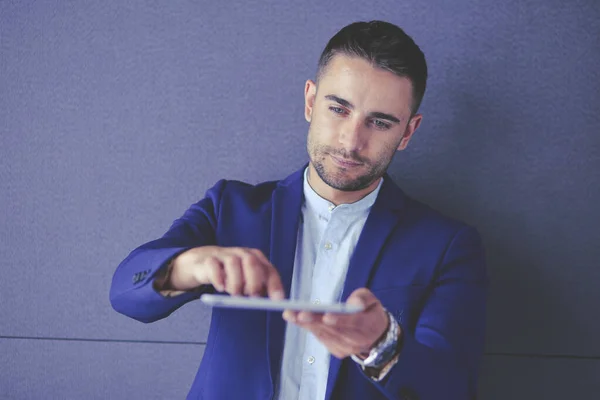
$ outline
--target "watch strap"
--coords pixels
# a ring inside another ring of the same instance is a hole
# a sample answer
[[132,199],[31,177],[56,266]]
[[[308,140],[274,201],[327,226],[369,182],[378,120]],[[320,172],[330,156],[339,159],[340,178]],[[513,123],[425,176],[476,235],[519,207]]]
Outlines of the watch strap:
[[392,361],[397,354],[399,346],[400,328],[398,323],[390,312],[386,310],[389,320],[389,326],[384,338],[377,343],[370,351],[368,356],[364,360],[355,355],[351,355],[352,359],[363,367],[368,368],[380,369]]

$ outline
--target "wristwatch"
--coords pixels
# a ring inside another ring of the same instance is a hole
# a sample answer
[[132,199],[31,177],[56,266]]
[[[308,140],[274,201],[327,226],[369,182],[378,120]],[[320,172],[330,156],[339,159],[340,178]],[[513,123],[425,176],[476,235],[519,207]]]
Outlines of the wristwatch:
[[357,363],[365,368],[381,369],[383,367],[393,359],[397,354],[398,349],[400,328],[398,323],[392,314],[386,310],[390,323],[385,337],[376,344],[370,351],[368,357],[364,359],[364,360],[355,355],[351,355],[351,358]]

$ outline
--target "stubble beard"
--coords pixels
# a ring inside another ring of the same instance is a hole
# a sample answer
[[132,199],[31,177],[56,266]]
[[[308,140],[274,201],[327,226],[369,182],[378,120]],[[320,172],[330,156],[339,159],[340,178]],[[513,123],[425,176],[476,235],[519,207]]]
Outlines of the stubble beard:
[[[392,159],[385,162],[374,164],[369,161],[352,154],[348,154],[326,145],[319,145],[312,143],[309,139],[308,146],[309,159],[321,180],[334,189],[346,192],[358,191],[367,188],[375,181],[384,175]],[[331,156],[332,155],[362,163],[359,168],[367,168],[366,172],[354,178],[351,178],[345,175],[343,169],[338,172],[328,170],[325,165],[326,158]]]

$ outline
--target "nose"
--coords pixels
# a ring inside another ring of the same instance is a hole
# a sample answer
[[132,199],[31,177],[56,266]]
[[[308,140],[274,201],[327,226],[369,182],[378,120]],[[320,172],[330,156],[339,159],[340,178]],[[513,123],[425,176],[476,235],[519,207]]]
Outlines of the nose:
[[361,122],[348,120],[342,127],[339,137],[339,142],[347,152],[351,152],[360,151],[363,146],[362,130],[362,126]]

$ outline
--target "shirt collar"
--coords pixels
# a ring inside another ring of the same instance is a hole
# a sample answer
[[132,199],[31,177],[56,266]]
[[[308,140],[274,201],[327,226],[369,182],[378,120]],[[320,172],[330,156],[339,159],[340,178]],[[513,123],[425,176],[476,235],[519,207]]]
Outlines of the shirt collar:
[[368,213],[368,212],[375,202],[383,182],[383,178],[381,178],[379,184],[373,191],[363,198],[356,202],[348,204],[342,204],[335,206],[334,204],[318,195],[310,185],[308,181],[308,167],[304,170],[303,189],[306,207],[312,211],[323,216],[329,216],[333,211],[351,214],[360,213]]

